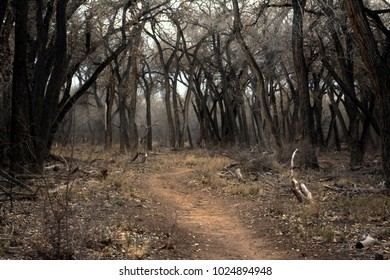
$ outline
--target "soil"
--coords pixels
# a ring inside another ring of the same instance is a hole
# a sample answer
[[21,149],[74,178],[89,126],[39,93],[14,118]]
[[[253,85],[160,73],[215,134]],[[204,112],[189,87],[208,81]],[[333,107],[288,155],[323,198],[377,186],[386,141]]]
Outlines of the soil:
[[[163,151],[151,153],[145,162],[130,162],[128,156],[91,150],[85,147],[79,147],[71,150],[61,150],[47,163],[44,176],[19,179],[26,187],[13,189],[15,199],[11,200],[0,194],[0,259],[150,259],[154,260],[177,259],[351,259],[388,259],[390,251],[390,198],[380,191],[381,173],[377,155],[369,155],[366,166],[352,172],[347,167],[348,153],[320,154],[321,171],[297,171],[297,178],[308,186],[313,195],[313,204],[301,204],[290,190],[290,172],[288,164],[277,163],[272,155],[259,153],[246,153],[235,151]],[[356,243],[364,239],[368,234],[378,240],[371,248],[357,249]],[[243,178],[237,178],[235,173],[226,171],[227,163],[240,166]],[[38,191],[34,197],[25,196],[26,189]]]
[[171,225],[169,231],[172,242],[169,246],[177,251],[176,257],[188,259],[285,259],[295,256],[288,256],[285,252],[275,249],[271,242],[265,238],[265,230],[258,230],[264,227],[264,223],[256,227],[249,221],[248,214],[242,212],[244,208],[254,211],[259,205],[244,199],[219,196],[207,189],[197,189],[187,184],[193,170],[188,168],[175,168],[164,174],[159,173],[145,176],[142,180],[144,182],[143,189],[156,205],[157,211],[163,215],[159,227],[165,227],[167,223]]

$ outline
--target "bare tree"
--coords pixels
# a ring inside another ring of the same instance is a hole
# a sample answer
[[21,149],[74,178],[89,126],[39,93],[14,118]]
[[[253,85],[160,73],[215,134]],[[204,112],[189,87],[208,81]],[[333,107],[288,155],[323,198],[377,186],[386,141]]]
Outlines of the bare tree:
[[304,11],[306,0],[292,0],[293,13],[292,34],[292,50],[294,66],[298,89],[299,99],[299,119],[300,129],[301,157],[302,164],[311,168],[318,168],[318,162],[315,150],[315,145],[317,141],[316,137],[316,133],[314,125],[313,113],[310,100],[309,84],[308,75],[309,71],[306,62],[304,54],[303,15],[304,17]]
[[[382,20],[380,16],[382,12],[379,10],[372,10],[365,6],[362,0],[345,0],[344,3],[362,58],[368,70],[368,75],[373,92],[377,98],[380,115],[380,122],[382,145],[382,162],[386,185],[390,190],[390,122],[388,121],[390,118],[390,78],[389,74],[390,68],[390,53],[387,46],[390,44],[390,32],[388,28]],[[370,26],[370,18],[374,26]],[[383,11],[384,14],[389,11]]]
[[234,22],[234,30],[236,38],[238,41],[244,54],[246,60],[256,80],[255,84],[256,86],[256,94],[258,94],[261,101],[263,112],[268,125],[271,127],[271,132],[274,139],[275,144],[278,149],[282,149],[282,141],[277,127],[271,115],[270,111],[266,97],[266,93],[264,77],[262,71],[257,63],[245,41],[241,32],[241,28],[242,24],[240,19],[240,15],[239,8],[237,0],[233,0]]

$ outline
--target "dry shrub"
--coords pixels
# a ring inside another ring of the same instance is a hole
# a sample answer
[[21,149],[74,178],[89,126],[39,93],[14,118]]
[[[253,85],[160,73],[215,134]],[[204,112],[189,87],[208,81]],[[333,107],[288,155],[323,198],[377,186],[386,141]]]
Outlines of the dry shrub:
[[78,225],[74,224],[75,209],[71,202],[72,186],[70,183],[57,191],[51,191],[55,188],[49,185],[45,185],[44,190],[41,194],[38,213],[35,221],[38,225],[39,232],[37,232],[31,244],[34,251],[30,253],[38,255],[31,257],[42,259],[74,259],[75,250],[80,240],[79,231],[77,229]]

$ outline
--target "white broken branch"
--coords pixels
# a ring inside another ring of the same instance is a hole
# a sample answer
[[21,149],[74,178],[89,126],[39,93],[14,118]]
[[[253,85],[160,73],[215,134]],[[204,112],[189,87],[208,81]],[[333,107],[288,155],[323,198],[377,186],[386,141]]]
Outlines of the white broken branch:
[[294,160],[296,153],[298,150],[297,148],[293,153],[292,155],[291,162],[290,177],[291,175],[291,189],[294,194],[297,198],[299,202],[304,203],[308,203],[312,202],[312,195],[304,183],[300,183],[294,176]]
[[372,246],[372,245],[379,244],[379,242],[378,240],[374,238],[369,235],[362,241],[360,241],[356,243],[356,248],[359,249],[368,248]]

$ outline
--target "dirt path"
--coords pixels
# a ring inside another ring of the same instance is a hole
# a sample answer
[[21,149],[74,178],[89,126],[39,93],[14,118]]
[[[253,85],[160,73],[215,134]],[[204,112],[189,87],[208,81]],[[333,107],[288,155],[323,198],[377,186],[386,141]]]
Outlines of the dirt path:
[[242,221],[243,217],[238,212],[239,203],[198,188],[193,187],[188,183],[192,170],[187,168],[176,168],[167,173],[160,173],[149,175],[143,180],[143,189],[148,193],[155,204],[156,210],[160,215],[160,223],[165,223],[165,227],[172,237],[172,248],[178,251],[183,258],[196,259],[283,259],[287,257],[279,253],[275,253],[272,246],[256,234],[249,224]]

